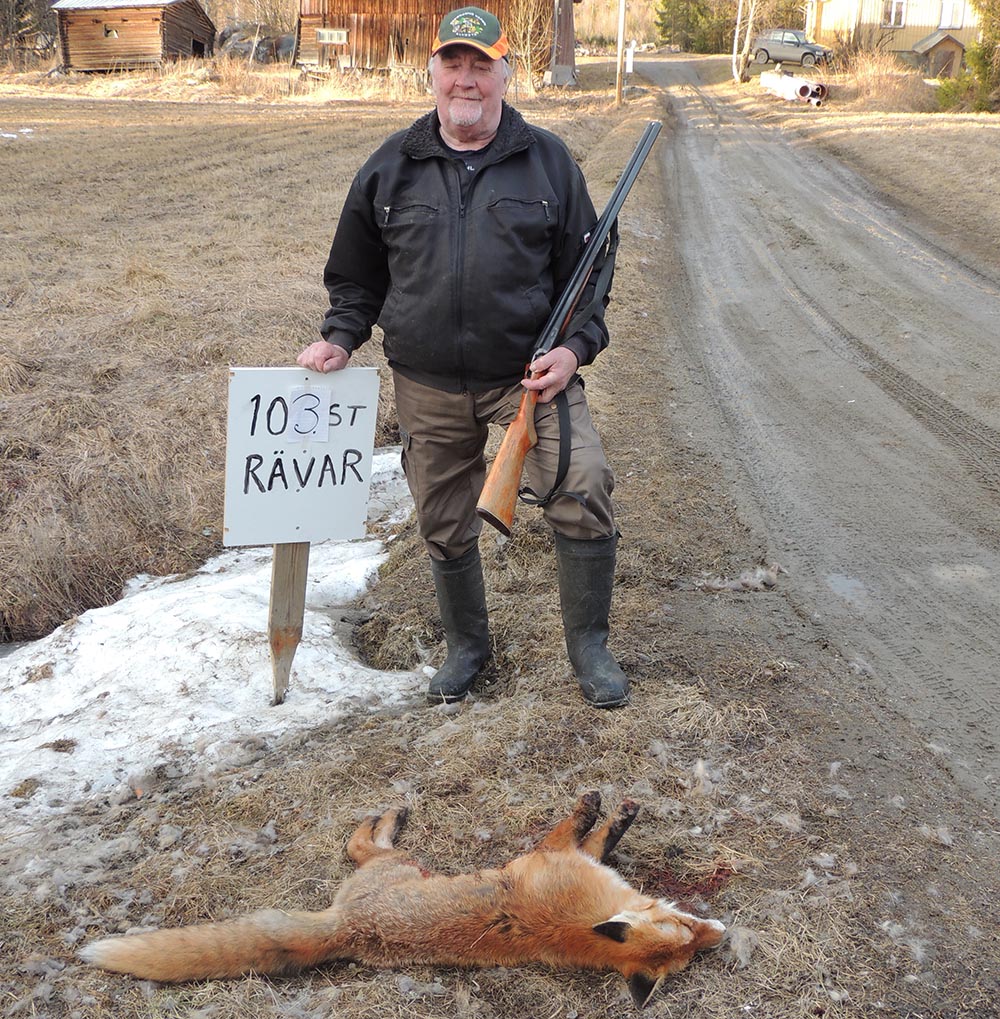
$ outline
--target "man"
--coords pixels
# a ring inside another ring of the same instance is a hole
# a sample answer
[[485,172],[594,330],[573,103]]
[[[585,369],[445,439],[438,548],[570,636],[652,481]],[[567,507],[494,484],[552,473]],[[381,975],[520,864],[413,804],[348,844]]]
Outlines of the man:
[[[611,502],[614,480],[589,414],[577,367],[591,363],[609,340],[602,316],[606,298],[583,295],[597,308],[565,342],[524,367],[597,219],[580,170],[561,140],[529,124],[503,100],[510,78],[507,38],[495,15],[473,6],[446,14],[432,47],[430,69],[435,109],[389,139],[366,161],[351,185],[323,277],[332,302],[317,340],[298,356],[300,366],[323,372],[342,369],[377,321],[384,333],[384,348],[393,373],[405,472],[428,553],[448,649],[447,659],[430,682],[428,698],[438,702],[464,699],[491,650],[478,540],[482,525],[474,510],[486,475],[483,453],[489,422],[507,426],[516,413],[524,387],[539,392],[535,424],[539,440],[524,464],[531,489],[551,496],[542,500],[544,514],[555,535],[561,606],[569,657],[585,700],[600,708],[628,703],[629,682],[606,646],[617,540]],[[569,468],[557,492],[552,494],[561,445],[557,394],[568,409]]]

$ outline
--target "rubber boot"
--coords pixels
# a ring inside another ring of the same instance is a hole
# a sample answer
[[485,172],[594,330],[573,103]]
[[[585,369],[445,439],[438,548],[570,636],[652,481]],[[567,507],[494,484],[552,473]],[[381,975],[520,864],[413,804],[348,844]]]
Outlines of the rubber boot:
[[459,701],[465,697],[490,653],[490,644],[484,583],[478,546],[474,547],[456,560],[430,560],[439,611],[445,632],[448,653],[445,661],[430,681],[427,692],[428,700],[438,703]]
[[625,705],[629,700],[629,681],[606,646],[609,633],[609,616],[614,578],[617,536],[594,540],[578,540],[555,534],[561,608],[568,654],[584,699],[594,707],[609,708]]

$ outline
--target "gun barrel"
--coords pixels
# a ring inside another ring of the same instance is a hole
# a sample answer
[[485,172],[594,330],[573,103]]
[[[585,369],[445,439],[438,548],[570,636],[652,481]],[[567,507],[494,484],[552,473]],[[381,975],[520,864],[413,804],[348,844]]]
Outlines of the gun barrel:
[[532,360],[545,353],[558,343],[589,278],[591,272],[614,226],[623,205],[661,129],[661,121],[650,121],[642,134],[586,244],[581,256],[540,334]]

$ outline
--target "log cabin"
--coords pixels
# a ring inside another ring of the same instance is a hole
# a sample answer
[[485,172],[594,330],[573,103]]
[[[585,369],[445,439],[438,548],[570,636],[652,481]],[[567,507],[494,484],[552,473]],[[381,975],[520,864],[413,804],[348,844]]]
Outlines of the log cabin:
[[58,18],[58,45],[62,65],[65,70],[88,71],[128,70],[161,65],[169,61],[185,58],[212,56],[217,30],[198,0],[58,0],[52,6]]

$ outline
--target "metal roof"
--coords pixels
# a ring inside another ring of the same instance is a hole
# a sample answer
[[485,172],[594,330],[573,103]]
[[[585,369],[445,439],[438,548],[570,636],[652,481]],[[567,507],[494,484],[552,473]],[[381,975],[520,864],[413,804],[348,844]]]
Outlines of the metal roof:
[[161,7],[168,6],[183,0],[59,0],[50,7],[54,10],[80,10]]

